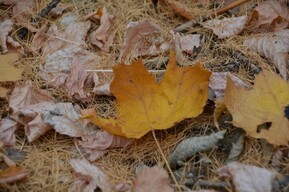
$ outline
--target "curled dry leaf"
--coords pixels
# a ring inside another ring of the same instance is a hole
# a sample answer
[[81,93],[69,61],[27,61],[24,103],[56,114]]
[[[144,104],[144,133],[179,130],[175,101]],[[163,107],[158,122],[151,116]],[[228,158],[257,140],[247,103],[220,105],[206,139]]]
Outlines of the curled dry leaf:
[[267,58],[271,59],[278,69],[282,77],[286,80],[287,80],[288,76],[287,72],[288,60],[287,55],[289,51],[289,29],[288,29],[277,31],[275,32],[258,35],[254,35],[248,38],[244,41],[244,45],[248,46],[251,50],[256,52],[263,56],[267,57]]
[[214,118],[214,122],[215,126],[219,129],[218,117],[219,118],[221,116],[222,112],[226,110],[226,105],[225,105],[223,97],[215,99],[214,103],[215,103],[214,113],[213,114]]
[[33,15],[35,14],[37,6],[36,5],[36,1],[34,0],[20,0],[22,1],[17,1],[13,6],[13,18],[16,22],[17,24],[28,23],[28,22]]
[[29,142],[31,142],[35,140],[52,128],[54,128],[56,132],[67,135],[73,137],[81,137],[85,135],[84,130],[85,129],[83,121],[80,118],[80,114],[77,113],[71,103],[59,103],[55,104],[51,102],[41,102],[39,103],[22,107],[15,113],[11,117],[20,123],[24,125],[25,133]]
[[72,159],[71,161],[70,159],[70,164],[74,170],[79,175],[71,186],[70,185],[69,191],[72,192],[78,191],[79,192],[93,192],[97,187],[101,189],[102,192],[111,192],[112,190],[111,186],[106,175],[97,167],[91,164],[85,159]]
[[148,21],[144,20],[146,21],[136,22],[130,22],[127,27],[125,32],[124,39],[124,44],[120,52],[119,62],[121,62],[129,53],[133,54],[133,57],[144,56],[151,56],[159,54],[165,51],[168,51],[170,47],[170,43],[164,41],[161,36],[160,33],[161,32],[159,26],[152,22]]
[[186,7],[187,6],[178,1],[174,0],[161,0],[164,1],[174,10],[174,12],[180,15],[189,20],[192,20],[194,17],[191,10],[190,9]]
[[29,80],[24,83],[26,84],[20,85],[15,87],[11,95],[9,102],[9,108],[10,106],[13,110],[15,112],[19,110],[19,108],[23,107],[23,106],[35,104],[41,102],[47,101],[48,102],[53,102],[54,100],[53,96],[48,92],[44,90],[40,89],[37,89],[32,86],[32,82]]
[[236,87],[230,77],[227,82],[227,88],[226,86],[224,101],[229,111],[233,117],[233,124],[237,127],[243,128],[251,137],[258,138],[264,138],[270,143],[276,145],[288,145],[289,137],[289,121],[285,114],[285,111],[289,104],[289,84],[277,75],[268,71],[264,71],[259,74],[256,77],[254,86],[252,90],[246,90]]
[[96,160],[108,152],[109,149],[118,148],[123,148],[129,145],[133,142],[133,139],[129,139],[111,134],[104,131],[100,131],[95,134],[82,137],[82,141],[79,142],[82,147],[90,154],[89,160],[91,161],[95,161]]
[[113,41],[115,34],[112,34],[111,28],[115,17],[112,15],[110,15],[105,7],[104,7],[95,13],[100,15],[100,25],[96,30],[92,32],[89,36],[91,43],[95,45],[101,49],[107,52],[109,52],[109,49],[113,42]]
[[250,21],[257,19],[257,24],[254,25],[258,28],[263,28],[271,30],[278,30],[286,28],[288,26],[289,18],[289,12],[286,4],[282,2],[273,0],[270,0],[259,3],[259,5],[253,10]]
[[184,162],[187,158],[191,157],[197,153],[203,151],[211,149],[213,147],[215,147],[219,140],[223,138],[225,131],[219,131],[219,132],[211,134],[212,135],[199,137],[194,137],[182,140],[177,146],[173,153],[169,155],[168,159],[171,167],[175,168],[179,163]]
[[162,130],[170,128],[176,123],[184,119],[198,116],[202,111],[208,96],[208,80],[211,73],[203,68],[199,62],[194,66],[178,67],[176,64],[175,55],[172,51],[170,55],[170,60],[163,78],[159,84],[154,76],[152,76],[143,65],[141,60],[135,61],[130,65],[121,64],[114,67],[114,72],[115,76],[111,86],[111,90],[116,99],[116,103],[117,119],[108,119],[102,118],[93,114],[85,116],[94,123],[110,133],[129,138],[139,138],[154,129]]
[[4,53],[8,52],[7,43],[6,45],[8,34],[12,31],[13,23],[11,19],[5,19],[4,21],[0,23],[0,41],[3,54]]
[[64,11],[72,11],[74,9],[74,5],[70,3],[58,3],[57,6],[50,11],[49,14],[54,17],[57,17],[63,14]]
[[47,38],[46,34],[45,34],[48,29],[48,22],[45,22],[41,27],[36,33],[33,37],[32,42],[31,40],[30,48],[33,54],[36,55],[34,54],[39,54],[42,47]]
[[7,145],[15,145],[16,141],[16,138],[14,133],[17,128],[16,124],[18,124],[15,121],[9,118],[2,118],[0,122],[0,142],[2,142]]
[[251,191],[262,192],[271,192],[272,190],[272,185],[273,181],[276,176],[276,174],[271,171],[264,168],[249,165],[245,165],[238,162],[232,162],[225,166],[218,169],[217,172],[219,176],[226,177],[232,179],[234,187],[236,191],[237,192]]
[[153,192],[173,192],[173,189],[170,187],[169,182],[169,178],[168,174],[163,168],[156,166],[152,167],[146,167],[139,171],[136,175],[135,181],[134,179],[131,189],[131,192],[146,192],[148,191]]
[[203,38],[201,34],[190,34],[182,36],[178,33],[172,33],[174,41],[175,47],[175,52],[177,53],[181,53],[179,52],[185,53],[189,55],[195,54],[197,50],[200,49],[203,43]]
[[213,30],[214,34],[218,36],[219,39],[230,37],[234,36],[242,32],[245,26],[247,18],[247,16],[243,16],[239,17],[225,18],[221,20],[216,19],[210,20],[202,24],[203,26],[204,27]]

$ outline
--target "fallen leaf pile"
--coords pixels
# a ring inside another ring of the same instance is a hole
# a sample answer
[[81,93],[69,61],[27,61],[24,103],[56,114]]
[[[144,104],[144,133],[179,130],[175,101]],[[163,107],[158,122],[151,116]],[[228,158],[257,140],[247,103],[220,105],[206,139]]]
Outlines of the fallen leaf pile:
[[289,85],[288,81],[289,23],[288,2],[283,0],[248,1],[244,0],[191,1],[187,0],[116,1],[110,0],[61,2],[57,0],[38,1],[34,0],[0,0],[0,191],[67,191],[91,192],[95,191],[112,192],[162,192],[185,191],[199,192],[244,191],[256,192],[289,191]]

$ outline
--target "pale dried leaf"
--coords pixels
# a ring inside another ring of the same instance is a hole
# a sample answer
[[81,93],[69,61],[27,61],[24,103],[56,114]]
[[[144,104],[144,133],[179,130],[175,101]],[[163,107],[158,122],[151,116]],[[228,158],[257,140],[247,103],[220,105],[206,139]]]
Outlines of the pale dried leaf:
[[219,98],[224,96],[225,91],[226,87],[227,79],[228,76],[233,80],[235,85],[246,88],[248,87],[246,83],[238,77],[233,74],[229,72],[212,72],[212,74],[210,77],[209,87],[213,89],[211,90],[214,90],[216,98]]
[[[57,51],[62,50],[69,48],[78,48],[82,47],[83,48],[87,47],[85,40],[87,33],[90,28],[90,24],[91,25],[89,21],[82,21],[72,20],[75,19],[72,14],[72,16],[68,15],[62,19],[63,23],[62,26],[58,27],[56,25],[52,25],[48,30],[46,33],[47,39],[44,43],[42,49],[43,56],[46,57]],[[69,20],[69,24],[65,23],[67,18]],[[72,19],[69,17],[73,17]]]
[[8,52],[7,43],[6,45],[7,41],[8,34],[12,31],[13,23],[11,19],[5,19],[4,21],[0,23],[0,42],[2,50],[3,54],[4,53]]
[[252,13],[251,20],[256,19],[257,19],[257,24],[253,24],[258,28],[261,28],[277,30],[283,29],[287,27],[288,26],[289,16],[289,12],[286,4],[279,1],[271,0],[267,1],[266,1],[259,3],[259,4],[253,11]]
[[257,166],[245,165],[238,162],[232,162],[225,166],[218,169],[217,172],[219,176],[231,178],[236,192],[252,191],[257,192],[271,192],[272,190],[272,183],[275,177],[276,177],[276,173],[273,172],[267,169],[258,167]]
[[160,30],[159,26],[154,23],[150,21],[146,21],[136,22],[130,22],[127,26],[124,37],[124,44],[121,49],[120,53],[119,62],[122,61],[130,52],[135,57],[142,56],[146,56],[150,55],[151,56],[159,54],[165,51],[168,49],[167,42],[164,42],[160,34]]
[[115,186],[114,191],[117,192],[131,192],[131,185],[128,183],[119,183]]
[[45,34],[48,29],[48,22],[45,22],[41,27],[36,33],[33,38],[30,45],[30,49],[31,49],[33,54],[39,54],[40,51],[43,46],[43,45],[47,38],[46,34]]
[[115,17],[107,12],[107,10],[104,6],[101,10],[100,26],[94,31],[89,35],[89,36],[91,43],[95,45],[101,49],[107,52],[109,52],[109,49],[111,46],[112,45],[115,34],[112,33],[111,28]]
[[47,132],[49,130],[53,128],[58,132],[62,134],[68,135],[74,137],[79,137],[84,135],[85,127],[83,120],[80,119],[80,114],[76,112],[74,108],[71,103],[59,103],[55,104],[50,102],[41,102],[36,104],[22,107],[15,113],[11,117],[16,120],[16,121],[24,125],[25,131],[27,137],[29,142],[31,142]]
[[0,73],[0,82],[9,81],[16,81],[21,79],[22,73],[23,70],[21,68],[17,68],[12,65],[13,63],[14,62],[18,60],[20,55],[15,53],[9,53],[11,54],[1,55],[0,54],[0,59],[1,61],[0,66],[1,68]]
[[148,191],[153,192],[173,192],[173,189],[170,187],[169,182],[169,178],[168,174],[163,168],[156,166],[152,167],[146,167],[139,171],[136,175],[135,181],[134,179],[131,189],[131,192],[146,192]]
[[29,20],[33,15],[36,11],[36,1],[34,0],[20,0],[22,1],[17,1],[15,5],[14,3],[13,10],[13,19],[18,23],[24,22],[28,23]]
[[7,145],[15,145],[16,142],[15,131],[17,128],[17,123],[13,120],[9,118],[5,118],[0,121],[0,142],[2,142]]
[[242,153],[244,149],[245,136],[245,132],[241,132],[244,134],[239,134],[239,136],[238,140],[234,143],[232,143],[232,147],[231,148],[228,156],[225,162],[225,164],[227,164],[234,161],[237,161]]
[[213,30],[214,34],[218,36],[219,39],[230,37],[234,36],[242,32],[245,26],[247,18],[247,16],[243,16],[239,17],[225,18],[221,20],[216,19],[210,20],[202,24],[203,26],[204,27]]
[[103,192],[111,192],[112,190],[111,186],[106,175],[97,167],[91,164],[85,159],[79,159],[81,160],[76,159],[72,159],[71,161],[70,159],[70,164],[76,173],[79,174],[78,178],[73,182],[75,183],[71,185],[69,191],[74,192],[74,191],[93,192],[97,187],[101,189],[102,191]]
[[192,156],[198,152],[208,150],[215,146],[219,140],[223,138],[225,131],[219,131],[208,136],[196,137],[194,137],[182,140],[177,146],[173,153],[169,155],[168,159],[171,167],[176,167],[179,163],[183,162],[188,158]]
[[197,50],[201,48],[203,41],[202,35],[200,34],[190,34],[183,36],[182,36],[178,33],[173,33],[173,37],[175,45],[175,52],[178,53],[182,52],[190,55],[194,54],[196,51]]
[[118,148],[123,148],[131,144],[134,140],[135,139],[129,139],[122,137],[110,134],[105,131],[100,131],[95,134],[82,137],[82,141],[79,142],[82,147],[90,154],[89,160],[91,161],[95,161],[106,153],[107,153],[109,149]]
[[37,89],[32,86],[32,82],[29,80],[24,83],[26,84],[16,86],[13,91],[10,98],[9,103],[9,107],[11,107],[15,113],[16,110],[17,112],[19,108],[20,108],[27,105],[30,105],[45,101],[49,102],[53,102],[54,100],[53,96],[48,92],[44,90],[40,89]]
[[6,44],[7,42],[7,47],[9,51],[9,52],[13,53],[14,52],[24,54],[24,51],[22,45],[18,42],[14,40],[11,36],[8,36],[7,39]]
[[244,45],[249,46],[250,50],[254,51],[258,53],[262,56],[264,56],[272,60],[276,66],[279,71],[281,76],[286,80],[287,80],[288,76],[287,71],[288,59],[287,55],[289,51],[289,29],[284,29],[286,30],[282,30],[270,33],[262,34],[258,35],[254,35],[248,38],[244,41]]

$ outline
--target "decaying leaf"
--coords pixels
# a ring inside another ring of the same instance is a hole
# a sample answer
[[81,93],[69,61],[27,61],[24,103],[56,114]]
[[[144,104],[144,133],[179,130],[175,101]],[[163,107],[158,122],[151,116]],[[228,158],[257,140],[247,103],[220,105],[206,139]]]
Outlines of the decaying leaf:
[[140,60],[134,62],[130,65],[121,64],[114,67],[115,76],[111,86],[111,90],[117,101],[116,105],[117,115],[117,119],[106,119],[98,117],[93,114],[86,117],[91,121],[110,133],[129,138],[139,138],[152,130],[161,130],[170,128],[176,123],[184,119],[198,116],[202,111],[208,96],[208,80],[211,73],[203,68],[199,62],[193,67],[189,66],[183,67],[177,67],[175,59],[175,54],[171,52],[169,61],[166,72],[160,84],[156,80],[146,69]]
[[76,112],[74,108],[71,103],[59,103],[55,104],[51,102],[41,102],[39,103],[22,107],[15,113],[11,117],[19,123],[24,124],[25,133],[29,142],[31,142],[47,132],[49,130],[53,128],[58,133],[67,135],[73,137],[81,137],[85,135],[84,124],[80,118],[80,114]]
[[0,171],[0,186],[6,184],[13,183],[17,181],[25,179],[28,175],[29,174],[27,170],[21,167],[13,166],[11,166],[4,170]]
[[34,55],[39,54],[42,47],[47,38],[46,34],[45,34],[48,29],[48,22],[45,22],[41,27],[36,33],[33,37],[32,42],[31,40],[30,48],[32,52]]
[[96,45],[98,47],[107,52],[109,52],[109,49],[113,42],[114,36],[116,36],[112,33],[111,28],[115,17],[112,15],[110,15],[105,7],[104,7],[95,13],[100,13],[100,25],[96,30],[91,33],[89,37],[92,44]]
[[168,158],[171,167],[175,168],[179,163],[184,162],[187,158],[191,157],[197,153],[198,152],[208,150],[215,146],[217,146],[216,145],[220,139],[222,139],[225,133],[225,131],[219,131],[219,132],[211,134],[212,135],[199,137],[194,137],[182,140],[177,146],[173,153],[169,155],[169,160]]
[[50,94],[50,93],[46,91],[41,89],[37,89],[33,87],[32,86],[32,82],[28,80],[28,81],[25,82],[25,84],[15,87],[11,95],[9,102],[9,107],[11,107],[15,113],[18,109],[24,106],[29,105],[35,104],[41,102],[47,101],[48,102],[52,102],[55,100],[54,99]]
[[0,142],[2,142],[7,145],[15,145],[16,142],[16,138],[14,133],[17,127],[16,125],[17,123],[13,120],[7,117],[8,118],[5,118],[1,119],[0,124]]
[[203,25],[203,27],[213,30],[214,34],[218,36],[219,39],[230,37],[234,36],[242,32],[245,26],[247,18],[247,16],[243,16],[239,17],[225,18],[221,20],[215,19],[207,21],[201,25]]
[[83,140],[78,143],[90,154],[89,160],[91,161],[95,161],[96,160],[105,154],[110,150],[108,149],[119,148],[123,148],[129,145],[133,142],[133,139],[129,139],[111,134],[104,131],[100,131],[96,133],[96,134],[84,136],[81,139]]
[[185,5],[178,1],[172,0],[162,0],[164,1],[178,14],[184,17],[189,20],[192,20],[194,17],[191,10],[185,6]]
[[173,37],[175,45],[175,49],[176,53],[180,53],[182,52],[187,54],[190,55],[194,54],[198,49],[200,49],[203,43],[203,38],[201,34],[190,34],[182,36],[178,33],[173,33]]
[[169,182],[169,178],[168,174],[163,168],[156,166],[152,167],[145,167],[141,170],[137,172],[135,180],[134,180],[131,188],[131,192],[148,192],[146,191],[155,192],[173,192],[173,189],[170,187]]
[[16,81],[21,79],[22,69],[14,67],[12,64],[14,62],[18,60],[19,58],[19,54],[13,53],[9,53],[11,54],[1,55],[0,56],[1,63],[0,66],[0,82],[11,81]]
[[275,29],[274,30],[287,28],[286,27],[288,26],[289,18],[289,12],[286,4],[279,1],[271,0],[270,0],[259,3],[259,5],[253,10],[250,21],[257,19],[257,24],[254,25],[258,28],[273,29]]
[[264,168],[249,165],[245,165],[238,162],[232,162],[225,166],[220,168],[217,172],[219,176],[231,178],[236,192],[252,191],[261,192],[271,192],[272,190],[272,185],[273,181],[276,176],[276,174],[271,171]]
[[50,11],[49,14],[54,17],[60,16],[64,11],[72,11],[74,9],[75,5],[70,3],[58,3],[57,6]]
[[146,20],[145,21],[137,22],[130,22],[127,27],[125,32],[124,39],[124,44],[120,52],[119,61],[120,63],[130,52],[134,57],[143,56],[151,56],[159,54],[165,51],[168,51],[171,45],[163,40],[160,34],[160,27],[154,23]]
[[72,159],[71,161],[70,159],[70,164],[74,170],[79,175],[72,185],[70,186],[69,191],[70,192],[76,192],[74,191],[83,192],[93,192],[97,187],[101,189],[102,192],[111,192],[112,190],[111,186],[106,175],[97,167],[91,164],[85,159]]
[[234,84],[240,87],[248,87],[246,83],[238,77],[233,74],[229,72],[212,72],[212,74],[210,77],[209,87],[214,91],[216,98],[219,98],[224,96],[227,81],[227,77],[229,77],[233,80]]
[[258,53],[262,56],[264,56],[272,60],[276,66],[282,76],[286,81],[288,77],[287,71],[288,61],[287,55],[289,51],[289,29],[284,29],[286,30],[282,30],[270,33],[262,34],[258,35],[254,35],[248,38],[244,41],[244,45],[248,46],[252,51],[254,51]]
[[237,127],[243,128],[249,136],[256,138],[265,138],[269,143],[277,145],[288,145],[289,137],[289,123],[288,119],[285,115],[285,109],[288,108],[289,102],[289,84],[280,77],[279,76],[268,71],[264,71],[259,74],[256,77],[254,86],[252,90],[246,90],[236,87],[230,77],[227,81],[227,85],[225,93],[224,101],[229,111],[233,117],[233,124]]

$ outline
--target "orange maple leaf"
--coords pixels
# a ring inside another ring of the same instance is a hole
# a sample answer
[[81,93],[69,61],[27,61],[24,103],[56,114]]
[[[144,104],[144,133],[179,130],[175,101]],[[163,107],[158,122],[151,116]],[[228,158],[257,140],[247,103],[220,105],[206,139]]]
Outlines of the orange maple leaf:
[[114,72],[115,76],[111,86],[111,91],[116,98],[116,103],[117,119],[105,119],[97,116],[93,113],[84,115],[98,126],[111,133],[129,138],[139,138],[152,130],[161,130],[170,128],[176,123],[186,118],[196,117],[202,112],[208,96],[208,83],[211,72],[205,70],[198,62],[194,67],[188,66],[179,68],[176,64],[175,56],[172,51],[170,55],[170,60],[167,66],[167,69],[161,82],[159,84],[154,77],[149,73],[140,60],[134,62],[130,65],[121,64],[114,67]]
[[288,110],[289,100],[289,84],[277,75],[268,71],[264,71],[256,76],[254,87],[252,90],[246,90],[235,86],[231,78],[228,78],[225,92],[224,101],[229,111],[233,117],[233,123],[235,126],[243,128],[251,137],[258,138],[265,138],[269,143],[277,145],[288,145],[289,137],[289,122],[285,111]]

